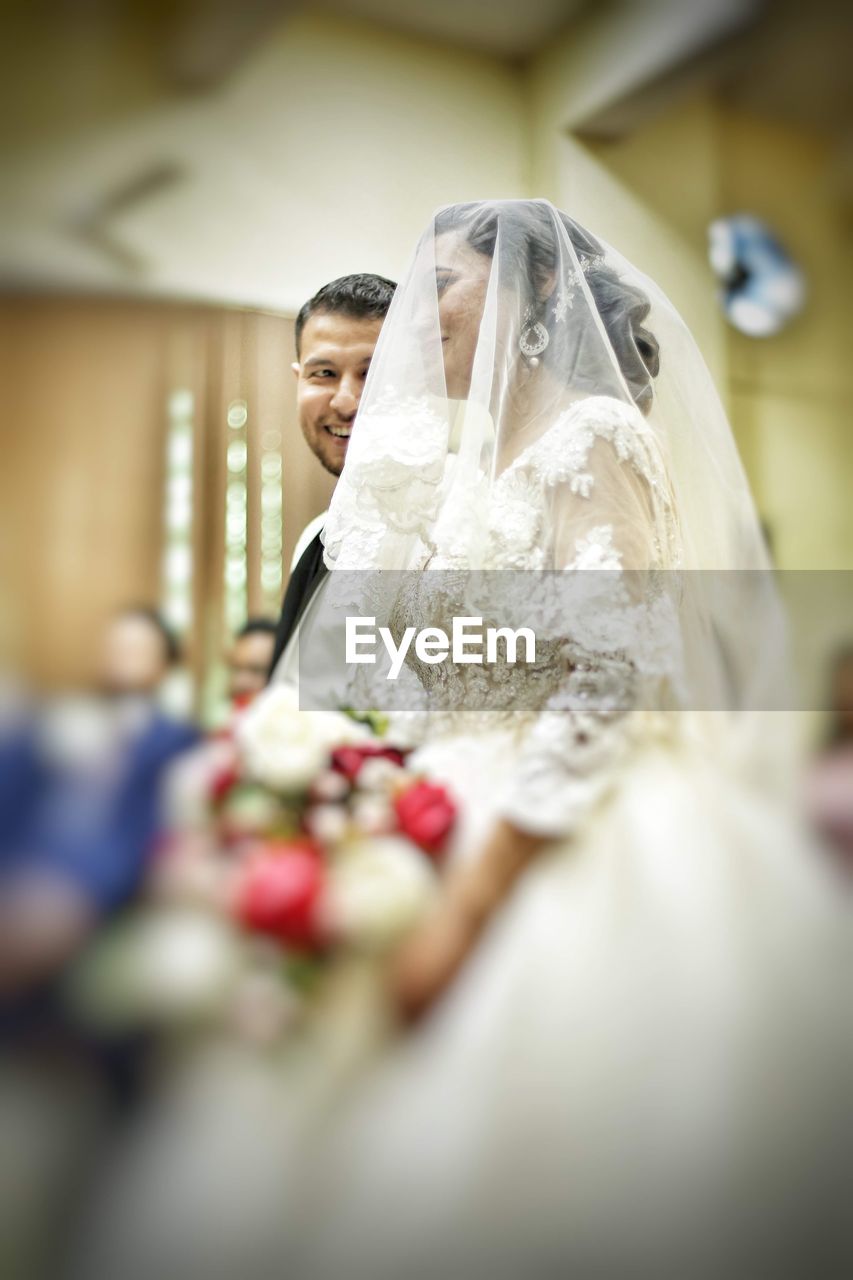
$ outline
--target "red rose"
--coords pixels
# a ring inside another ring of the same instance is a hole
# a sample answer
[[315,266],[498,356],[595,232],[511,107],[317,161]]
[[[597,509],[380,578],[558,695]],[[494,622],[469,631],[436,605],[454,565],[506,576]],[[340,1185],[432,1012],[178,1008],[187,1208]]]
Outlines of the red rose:
[[302,949],[318,949],[324,941],[319,923],[319,905],[325,886],[325,870],[321,852],[318,846],[308,839],[264,843],[247,861],[239,876],[236,893],[235,912],[241,923],[249,929],[270,935],[287,945]]
[[449,794],[443,786],[422,781],[416,783],[395,797],[394,804],[400,831],[431,856],[436,856],[442,853],[447,839],[455,823],[456,807]]
[[370,759],[386,759],[399,766],[404,764],[404,755],[399,749],[388,746],[365,745],[361,746],[343,746],[332,751],[331,766],[352,782],[356,780],[364,764]]

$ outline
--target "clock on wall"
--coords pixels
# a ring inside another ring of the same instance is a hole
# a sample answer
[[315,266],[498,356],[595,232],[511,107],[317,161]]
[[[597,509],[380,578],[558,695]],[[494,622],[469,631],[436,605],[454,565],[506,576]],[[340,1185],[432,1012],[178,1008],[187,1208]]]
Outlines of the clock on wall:
[[732,325],[747,336],[757,338],[773,336],[786,326],[802,309],[806,293],[803,273],[765,223],[752,215],[738,214],[715,220],[709,227],[709,257],[711,265],[721,284],[721,300],[726,316]]

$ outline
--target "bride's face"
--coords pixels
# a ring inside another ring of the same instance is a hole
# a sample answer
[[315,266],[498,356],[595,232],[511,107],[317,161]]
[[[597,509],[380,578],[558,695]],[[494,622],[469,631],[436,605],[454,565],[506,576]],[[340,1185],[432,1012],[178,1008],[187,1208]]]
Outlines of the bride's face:
[[436,279],[443,359],[448,397],[454,399],[465,399],[469,391],[474,360],[492,264],[491,259],[471,248],[462,232],[447,232],[437,238],[435,246],[436,262]]

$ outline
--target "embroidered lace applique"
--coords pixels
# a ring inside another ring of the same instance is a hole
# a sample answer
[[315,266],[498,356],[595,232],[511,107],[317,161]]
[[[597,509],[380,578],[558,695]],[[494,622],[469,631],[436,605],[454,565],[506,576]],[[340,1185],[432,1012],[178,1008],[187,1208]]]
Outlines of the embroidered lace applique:
[[[490,624],[520,626],[524,617],[537,619],[536,662],[517,666],[421,662],[411,648],[406,662],[427,698],[426,734],[485,729],[507,718],[527,725],[515,784],[505,806],[506,815],[526,829],[554,835],[569,832],[608,784],[629,738],[627,713],[647,703],[646,691],[662,680],[679,686],[680,656],[677,610],[658,571],[678,567],[678,529],[665,471],[652,431],[636,407],[601,395],[577,403],[491,483],[481,474],[469,488],[452,487],[453,455],[447,455],[447,423],[424,401],[399,399],[390,391],[372,414],[359,422],[359,453],[347,463],[344,516],[326,544],[336,567],[458,570],[460,574],[406,573],[388,614],[391,630],[398,638],[407,627],[439,626],[450,633],[453,617],[476,612],[477,570],[573,570],[569,611],[563,583],[549,610],[548,574],[530,574],[528,599],[517,582],[524,575],[509,574],[506,615]],[[651,562],[638,578],[625,571],[619,528],[613,521],[584,522],[567,563],[556,564],[545,534],[563,492],[595,517],[599,481],[593,454],[603,448],[645,497]],[[375,668],[360,667],[356,678],[368,700],[370,680],[382,679]]]

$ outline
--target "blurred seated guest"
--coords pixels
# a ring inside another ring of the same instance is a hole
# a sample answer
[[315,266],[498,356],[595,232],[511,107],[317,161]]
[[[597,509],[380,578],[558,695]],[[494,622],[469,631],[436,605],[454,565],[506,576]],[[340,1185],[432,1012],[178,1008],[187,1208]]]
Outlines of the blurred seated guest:
[[268,618],[258,617],[249,619],[236,635],[228,659],[229,682],[228,687],[229,699],[235,708],[243,707],[265,688],[275,645],[276,623]]
[[99,659],[98,684],[103,692],[112,697],[155,699],[170,671],[180,660],[180,650],[176,638],[155,609],[144,606],[133,606],[119,611],[108,624],[102,639]]
[[93,1170],[108,1140],[134,1106],[144,1085],[151,1037],[137,1030],[96,1028],[66,997],[66,974],[105,920],[131,898],[141,883],[162,828],[163,785],[171,762],[197,739],[194,729],[163,711],[163,686],[180,658],[177,642],[155,610],[131,607],[114,615],[93,647],[90,689],[40,703],[20,699],[0,712],[0,1116],[14,1123],[4,1125],[4,1172],[15,1179],[16,1192],[0,1210],[0,1237],[11,1274],[20,1278],[54,1274],[57,1258],[62,1256],[70,1205]]
[[831,666],[829,704],[831,723],[827,738],[812,767],[808,789],[809,808],[816,828],[848,873],[853,874],[853,644],[844,646],[837,654]]
[[164,713],[157,695],[179,656],[177,642],[154,609],[132,608],[118,612],[107,626],[99,654],[95,692],[80,696],[69,696],[21,715],[4,727],[0,741],[0,775],[14,779],[14,785],[0,787],[0,994],[23,995],[49,982],[75,954],[100,919],[123,905],[136,892],[162,829],[162,787],[169,764],[198,740],[195,728]]

